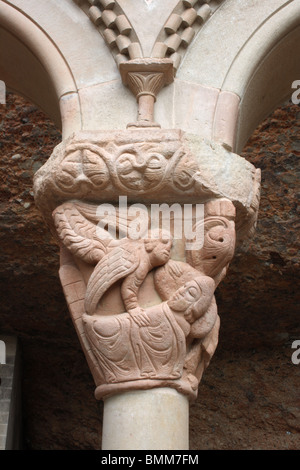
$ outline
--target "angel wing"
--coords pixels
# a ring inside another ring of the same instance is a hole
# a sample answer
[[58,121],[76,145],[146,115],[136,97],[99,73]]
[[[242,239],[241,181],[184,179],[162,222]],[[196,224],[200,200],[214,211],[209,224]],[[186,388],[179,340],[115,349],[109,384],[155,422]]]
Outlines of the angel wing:
[[[107,248],[111,245],[114,240],[125,238],[130,234],[131,229],[134,233],[135,228],[139,226],[138,222],[142,219],[145,233],[137,232],[140,239],[148,233],[149,217],[147,209],[137,205],[139,207],[130,207],[128,211],[126,206],[117,207],[110,205],[103,204],[99,205],[84,203],[77,201],[65,202],[54,210],[53,215],[55,225],[59,237],[66,247],[75,255],[79,257],[88,263],[95,264],[107,253]],[[106,211],[107,206],[110,210]]]
[[96,266],[88,282],[87,287],[85,301],[85,309],[87,314],[91,315],[95,312],[99,301],[106,291],[117,281],[127,276],[135,270],[139,262],[139,258],[136,254],[136,250],[130,250],[125,247],[127,246],[117,246],[111,250],[102,258]]
[[94,210],[87,205],[71,202],[66,202],[56,208],[53,212],[53,218],[57,233],[60,239],[67,248],[71,251],[73,255],[77,256],[88,263],[95,264],[104,256],[107,251],[107,247],[112,239],[100,238],[97,234],[96,215]]
[[97,225],[97,234],[102,236],[101,227],[110,227],[115,234],[112,238],[116,238],[118,239],[130,237],[130,232],[138,229],[137,237],[140,238],[146,237],[148,233],[148,228],[150,228],[150,217],[147,208],[142,204],[135,204],[127,206],[127,198],[123,204],[119,201],[119,205],[114,205],[106,203],[102,203],[98,205],[85,203],[78,201],[71,202],[82,215],[85,218]]

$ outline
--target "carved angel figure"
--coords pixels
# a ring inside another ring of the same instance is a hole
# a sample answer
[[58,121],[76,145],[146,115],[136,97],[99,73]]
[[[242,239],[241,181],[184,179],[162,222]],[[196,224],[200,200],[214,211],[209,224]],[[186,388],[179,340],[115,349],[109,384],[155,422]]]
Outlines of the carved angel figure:
[[110,246],[108,253],[98,262],[90,278],[87,286],[85,306],[87,313],[91,315],[95,313],[99,302],[104,293],[117,281],[124,278],[121,288],[121,293],[127,313],[128,311],[140,325],[148,322],[145,312],[139,307],[138,298],[138,291],[146,276],[154,267],[162,265],[168,261],[172,242],[170,237],[156,239],[145,239],[133,241],[127,239],[123,239],[120,244],[114,247]]
[[[171,234],[165,232],[157,234],[150,233],[139,239],[133,240],[126,237],[118,239],[113,239],[105,229],[101,229],[104,237],[99,237],[99,231],[96,206],[79,202],[66,202],[53,211],[53,217],[58,235],[66,247],[76,256],[87,263],[96,265],[87,284],[85,303],[86,314],[92,315],[96,312],[100,301],[105,292],[117,281],[122,280],[121,295],[127,312],[132,315],[135,321],[140,325],[146,325],[149,321],[145,312],[138,304],[138,290],[149,272],[155,267],[163,265],[168,261],[172,244]],[[128,217],[118,213],[118,224],[119,232],[127,233],[126,220],[128,223]]]

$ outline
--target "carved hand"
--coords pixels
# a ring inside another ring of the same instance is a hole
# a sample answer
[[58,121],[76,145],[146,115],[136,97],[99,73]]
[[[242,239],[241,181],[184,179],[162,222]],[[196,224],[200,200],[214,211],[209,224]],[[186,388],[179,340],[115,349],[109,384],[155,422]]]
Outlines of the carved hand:
[[150,323],[149,317],[148,316],[145,310],[139,307],[137,307],[135,308],[128,311],[128,312],[135,323],[140,327],[144,326],[148,326]]
[[179,277],[183,274],[183,272],[181,268],[178,264],[178,263],[172,260],[169,260],[168,265],[169,271],[170,273],[174,278]]

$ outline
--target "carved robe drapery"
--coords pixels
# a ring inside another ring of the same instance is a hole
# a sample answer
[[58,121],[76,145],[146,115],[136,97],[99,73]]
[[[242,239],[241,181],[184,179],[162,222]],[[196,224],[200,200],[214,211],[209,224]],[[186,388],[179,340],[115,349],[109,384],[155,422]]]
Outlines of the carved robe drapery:
[[83,320],[86,333],[98,359],[103,376],[103,381],[112,383],[150,378],[163,379],[176,379],[181,378],[186,349],[184,333],[177,323],[166,303],[147,309],[147,315],[149,319],[149,324],[145,326],[138,326],[129,313],[119,314],[111,317],[107,316],[84,316]]

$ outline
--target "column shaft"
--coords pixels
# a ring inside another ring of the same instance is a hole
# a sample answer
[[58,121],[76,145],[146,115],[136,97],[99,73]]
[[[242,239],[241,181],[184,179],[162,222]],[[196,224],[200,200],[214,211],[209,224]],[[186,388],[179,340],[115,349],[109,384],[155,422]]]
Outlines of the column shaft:
[[187,397],[170,388],[157,388],[157,389],[128,392],[112,396],[104,401],[104,411],[102,445],[102,450],[188,450],[189,435],[188,431],[189,423],[189,403]]

